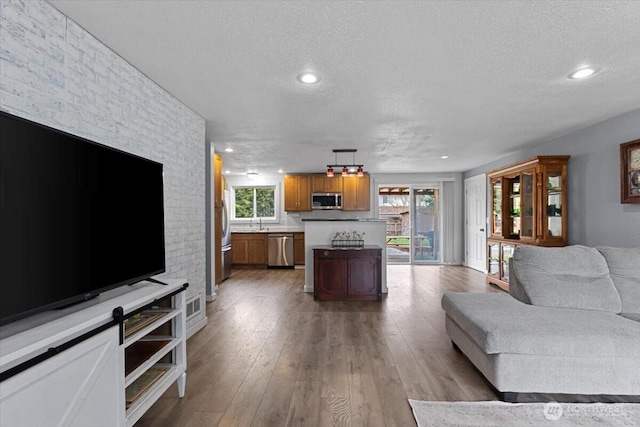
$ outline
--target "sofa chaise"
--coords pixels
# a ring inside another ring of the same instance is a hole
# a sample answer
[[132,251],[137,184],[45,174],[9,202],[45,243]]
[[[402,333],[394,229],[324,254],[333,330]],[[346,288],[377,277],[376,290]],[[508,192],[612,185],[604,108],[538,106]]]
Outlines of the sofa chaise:
[[595,395],[640,395],[640,248],[625,248],[570,246],[559,248],[524,246],[517,246],[510,264],[510,294],[446,293],[442,299],[442,306],[446,313],[446,330],[455,347],[461,350],[494,387],[504,401],[517,401],[517,393],[541,393]]

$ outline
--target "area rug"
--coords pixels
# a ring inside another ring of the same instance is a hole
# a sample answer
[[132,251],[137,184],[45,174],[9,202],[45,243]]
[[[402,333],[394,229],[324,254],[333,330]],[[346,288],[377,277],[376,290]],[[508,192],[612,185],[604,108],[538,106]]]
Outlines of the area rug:
[[433,402],[413,400],[409,399],[418,427],[523,427],[530,426],[541,427],[548,426],[561,427],[588,426],[635,427],[640,426],[640,404],[623,403],[609,404],[600,403],[582,404],[549,402],[545,403],[532,403],[514,404],[497,401],[479,402]]

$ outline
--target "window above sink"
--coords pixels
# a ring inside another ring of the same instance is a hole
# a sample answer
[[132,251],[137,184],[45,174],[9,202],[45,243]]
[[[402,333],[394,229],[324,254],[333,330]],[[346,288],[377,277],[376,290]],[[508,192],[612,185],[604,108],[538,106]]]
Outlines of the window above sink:
[[[280,199],[277,185],[249,186],[245,185],[231,186],[231,206],[229,207],[232,223],[238,225],[254,225],[246,230],[258,229],[259,223],[277,223],[279,220],[278,216]],[[234,231],[238,231],[237,227]]]

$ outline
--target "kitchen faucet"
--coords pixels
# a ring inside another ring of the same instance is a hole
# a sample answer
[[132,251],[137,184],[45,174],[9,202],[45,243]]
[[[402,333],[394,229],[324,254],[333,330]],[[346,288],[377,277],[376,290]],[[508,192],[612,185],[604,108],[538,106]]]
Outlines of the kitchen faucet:
[[263,230],[262,221],[261,222],[261,217],[259,217],[259,230]]

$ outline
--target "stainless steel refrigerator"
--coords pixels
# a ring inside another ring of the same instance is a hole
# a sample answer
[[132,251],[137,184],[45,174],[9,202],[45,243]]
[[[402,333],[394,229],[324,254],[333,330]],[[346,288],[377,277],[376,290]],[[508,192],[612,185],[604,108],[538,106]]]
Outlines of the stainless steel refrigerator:
[[230,193],[228,190],[224,190],[224,194],[222,208],[221,212],[222,216],[222,281],[231,276],[231,242],[230,219],[230,214],[229,210],[230,204]]

